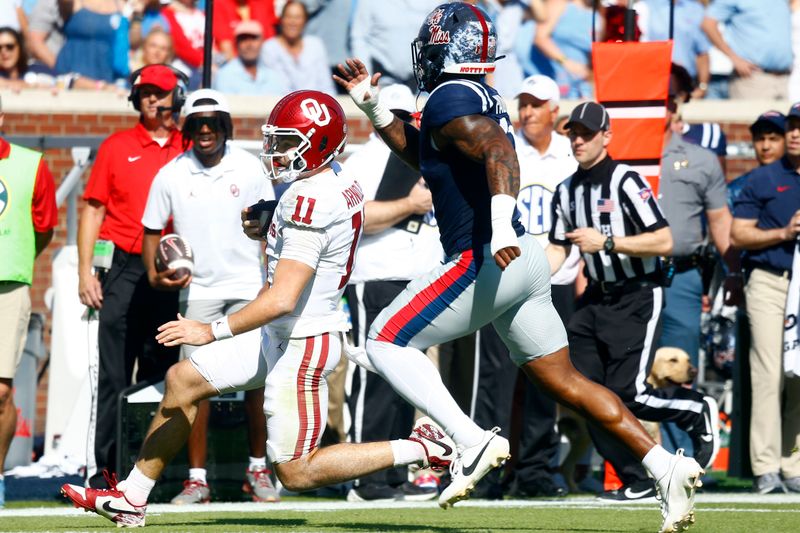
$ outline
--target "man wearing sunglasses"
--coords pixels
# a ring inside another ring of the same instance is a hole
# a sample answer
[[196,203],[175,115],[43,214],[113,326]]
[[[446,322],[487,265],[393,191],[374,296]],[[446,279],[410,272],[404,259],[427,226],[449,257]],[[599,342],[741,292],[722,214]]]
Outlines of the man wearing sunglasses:
[[[151,286],[164,290],[181,290],[179,307],[182,316],[208,322],[241,308],[256,296],[262,285],[259,244],[241,233],[240,214],[242,209],[261,200],[273,200],[274,194],[271,184],[264,177],[257,157],[226,143],[233,138],[233,126],[227,101],[220,92],[203,88],[190,95],[184,108],[186,118],[182,132],[184,153],[163,168],[154,179],[142,220],[145,229],[143,256]],[[262,408],[263,387],[246,392],[250,461],[243,488],[255,501],[276,501],[279,497],[271,482],[265,459],[265,420]],[[206,477],[206,441],[210,408],[207,400],[200,403],[198,415],[188,442],[189,477],[184,483],[184,488],[171,502],[178,504],[206,503],[210,498],[210,489]],[[195,266],[193,274],[177,280],[169,279],[175,271],[156,272],[154,259],[161,235],[171,216],[175,231],[188,241],[193,250]],[[233,340],[237,353],[258,353],[260,349],[260,332],[256,330]],[[196,347],[184,346],[181,350],[181,359],[188,358]]]

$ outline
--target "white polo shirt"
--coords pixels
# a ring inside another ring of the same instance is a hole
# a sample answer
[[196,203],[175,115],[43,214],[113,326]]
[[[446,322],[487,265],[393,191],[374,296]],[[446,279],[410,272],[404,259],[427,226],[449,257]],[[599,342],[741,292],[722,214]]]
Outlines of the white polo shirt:
[[187,240],[193,251],[195,264],[192,282],[188,288],[181,291],[180,300],[223,299],[254,299],[263,284],[260,243],[246,237],[242,231],[240,213],[242,209],[259,201],[275,199],[272,184],[264,175],[259,160],[248,152],[228,144],[221,162],[215,167],[205,168],[190,149],[164,166],[156,176],[151,186],[142,222],[147,229],[164,229],[171,215],[176,233]]
[[[414,279],[428,272],[442,262],[444,255],[440,241],[438,227],[432,213],[427,214],[417,235],[402,229],[391,227],[376,234],[363,234],[357,253],[354,269],[350,279],[350,285],[368,281],[393,280],[405,281]],[[345,161],[344,166],[348,173],[356,179],[361,186],[366,201],[374,200],[382,178],[391,150],[374,132],[365,144]]]
[[[553,195],[558,185],[577,170],[578,164],[572,153],[570,141],[565,137],[553,131],[550,144],[544,154],[540,154],[538,150],[530,144],[520,129],[515,134],[516,149],[520,166],[520,189],[517,201],[517,207],[521,214],[521,221],[528,233],[532,234],[543,248],[548,244],[548,235],[552,222],[552,211],[551,207]],[[578,275],[580,256],[577,247],[573,246],[571,253],[560,270],[553,275],[551,281],[552,285],[564,285],[572,283]]]

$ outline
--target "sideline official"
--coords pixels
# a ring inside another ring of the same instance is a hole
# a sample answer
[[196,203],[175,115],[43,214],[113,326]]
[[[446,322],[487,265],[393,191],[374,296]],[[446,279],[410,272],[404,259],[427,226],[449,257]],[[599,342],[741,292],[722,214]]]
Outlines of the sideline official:
[[[695,448],[695,458],[705,468],[711,463],[718,449],[715,405],[698,392],[679,387],[655,390],[646,382],[659,332],[663,300],[662,276],[659,257],[672,254],[672,237],[668,224],[647,182],[630,167],[614,162],[605,151],[611,140],[609,115],[602,106],[593,102],[585,102],[574,109],[566,126],[579,169],[558,187],[553,202],[553,223],[549,237],[551,243],[546,250],[552,273],[560,267],[573,245],[579,246],[591,281],[568,325],[571,358],[578,370],[594,381],[603,384],[619,395],[628,408],[641,420],[672,421],[689,433]],[[590,433],[597,449],[615,467],[625,486],[614,499],[629,500],[656,496],[652,479],[640,479],[638,471],[626,468],[630,455],[607,435],[590,425]]]

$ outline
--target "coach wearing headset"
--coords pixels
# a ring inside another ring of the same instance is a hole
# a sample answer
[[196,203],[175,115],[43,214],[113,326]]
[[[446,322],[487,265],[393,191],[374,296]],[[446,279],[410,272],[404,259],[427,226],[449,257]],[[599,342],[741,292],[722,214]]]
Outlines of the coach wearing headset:
[[[139,122],[132,128],[114,133],[101,144],[84,195],[86,205],[80,219],[78,238],[79,267],[79,296],[82,303],[99,312],[99,365],[94,449],[96,468],[87,470],[90,487],[105,488],[103,470],[116,471],[116,429],[119,394],[133,382],[134,362],[138,359],[136,381],[161,379],[168,367],[178,360],[178,348],[165,348],[155,342],[156,326],[173,318],[178,310],[178,292],[154,290],[148,282],[147,271],[141,259],[143,228],[141,221],[152,181],[159,169],[182,152],[182,138],[175,122],[183,99],[183,89],[178,80],[182,75],[165,65],[148,65],[132,74],[129,99],[139,114]],[[93,268],[93,257],[97,240],[113,242],[113,257],[109,270],[100,276]],[[175,283],[179,286],[188,285],[188,277]]]

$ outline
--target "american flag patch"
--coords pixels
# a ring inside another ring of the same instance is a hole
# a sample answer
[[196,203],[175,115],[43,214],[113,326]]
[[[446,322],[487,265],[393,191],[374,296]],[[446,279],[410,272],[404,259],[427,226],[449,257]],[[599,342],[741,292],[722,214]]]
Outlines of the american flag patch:
[[600,198],[597,203],[597,211],[601,213],[612,213],[615,209],[615,202],[610,199],[604,199]]

